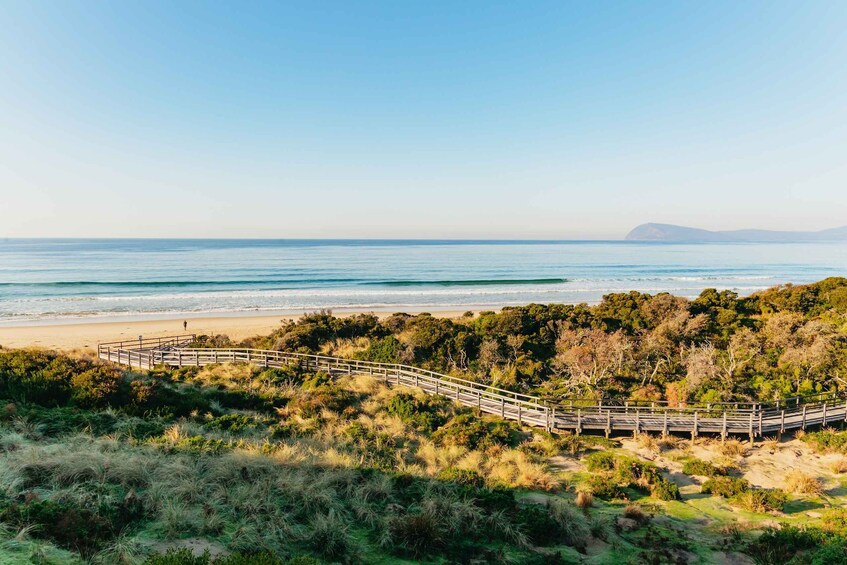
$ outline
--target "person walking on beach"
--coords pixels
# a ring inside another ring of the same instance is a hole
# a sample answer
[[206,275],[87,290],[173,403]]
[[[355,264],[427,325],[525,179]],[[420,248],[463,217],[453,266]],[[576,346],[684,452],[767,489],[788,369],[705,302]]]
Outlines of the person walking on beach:
[[183,321],[184,331],[187,331],[187,321]]

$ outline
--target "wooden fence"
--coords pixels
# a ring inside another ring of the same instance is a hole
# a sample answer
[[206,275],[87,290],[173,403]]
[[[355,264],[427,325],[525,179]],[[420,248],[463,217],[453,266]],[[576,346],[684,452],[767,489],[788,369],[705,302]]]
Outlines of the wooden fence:
[[100,344],[97,352],[101,359],[141,369],[151,369],[158,365],[173,367],[200,366],[231,362],[251,363],[263,367],[280,367],[296,365],[308,370],[319,370],[334,374],[368,374],[393,385],[409,387],[445,397],[487,413],[550,431],[600,431],[608,434],[622,431],[671,433],[718,434],[724,439],[729,435],[745,435],[751,438],[776,435],[789,430],[826,425],[847,420],[847,395],[820,395],[809,398],[798,397],[774,403],[719,403],[678,406],[662,402],[632,402],[614,403],[592,400],[570,400],[563,402],[519,393],[407,365],[380,363],[317,355],[245,348],[190,348],[195,336],[183,335],[169,338],[142,339]]

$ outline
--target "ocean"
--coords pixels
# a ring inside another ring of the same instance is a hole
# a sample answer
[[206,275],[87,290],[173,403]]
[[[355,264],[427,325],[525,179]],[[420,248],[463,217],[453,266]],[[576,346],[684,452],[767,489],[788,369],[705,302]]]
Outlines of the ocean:
[[612,241],[432,241],[368,240],[208,240],[0,239],[0,324],[19,324],[51,320],[159,318],[238,313],[296,313],[318,309],[396,311],[488,309],[530,303],[596,303],[607,293],[634,290],[651,293],[666,292],[693,298],[705,288],[731,289],[743,295],[780,283],[809,283],[830,276],[847,276],[847,243],[739,243],[677,244]]

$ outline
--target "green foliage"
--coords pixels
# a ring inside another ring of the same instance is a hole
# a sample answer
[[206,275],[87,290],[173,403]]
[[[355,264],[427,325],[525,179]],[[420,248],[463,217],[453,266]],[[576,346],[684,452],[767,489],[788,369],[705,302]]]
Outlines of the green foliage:
[[768,512],[781,512],[788,499],[788,495],[783,491],[779,489],[760,489],[754,488],[739,493],[731,498],[731,502],[748,511],[761,513]]
[[559,503],[543,505],[532,504],[521,507],[517,514],[517,521],[523,532],[533,544],[540,546],[548,546],[565,544],[584,551],[590,530],[584,517],[570,506]]
[[234,553],[212,559],[208,551],[200,555],[194,555],[189,549],[183,548],[181,549],[171,549],[165,553],[149,557],[143,564],[148,565],[320,565],[319,561],[310,557],[298,557],[285,561],[270,553],[263,552],[250,554]]
[[52,499],[41,500],[36,497],[20,502],[13,502],[0,509],[0,520],[18,527],[35,526],[34,534],[42,538],[47,539],[60,546],[78,551],[84,556],[92,555],[106,540],[111,539],[127,525],[141,516],[143,512],[142,502],[136,497],[130,494],[116,504],[101,503],[92,508],[82,507],[70,500],[60,499]]
[[467,487],[480,488],[484,487],[484,478],[476,471],[464,469],[460,469],[449,467],[439,472],[436,478],[439,480],[446,481],[462,485]]
[[586,485],[589,491],[595,496],[602,499],[607,500],[626,499],[627,495],[616,479],[607,474],[596,474],[589,477]]
[[339,413],[353,404],[359,397],[348,390],[338,386],[324,373],[317,373],[303,382],[303,391],[286,405],[290,411],[297,413],[304,418],[312,418],[318,416],[322,410]]
[[484,450],[493,446],[507,446],[514,447],[521,441],[522,433],[518,425],[512,422],[490,417],[481,418],[467,412],[456,415],[434,433],[432,437],[436,441],[445,445],[455,445],[472,449],[479,449]]
[[813,550],[820,546],[827,539],[819,530],[808,528],[799,528],[791,526],[787,526],[780,528],[768,528],[756,539],[748,545],[747,552],[758,565],[782,565],[790,562],[798,553]]
[[651,495],[660,500],[669,501],[681,499],[679,488],[674,482],[664,478],[659,478],[650,485]]
[[398,363],[400,360],[400,356],[403,349],[402,343],[394,336],[388,336],[372,342],[366,350],[358,354],[357,358],[362,360],[383,363]]
[[740,494],[749,490],[750,488],[749,482],[741,478],[726,476],[714,476],[703,483],[701,489],[701,493],[714,494],[726,498],[730,498]]
[[588,455],[585,459],[586,466],[589,471],[611,471],[615,469],[615,463],[616,459],[614,454],[610,452],[600,451]]
[[204,428],[208,430],[226,431],[233,432],[240,432],[251,428],[255,428],[257,424],[255,419],[243,414],[232,413],[214,418],[204,423]]
[[684,474],[691,475],[712,477],[726,475],[727,471],[723,468],[717,467],[711,463],[697,458],[690,458],[684,462],[682,471]]
[[820,453],[847,453],[847,431],[838,431],[828,428],[814,432],[809,432],[802,436],[802,441],[806,442],[814,449]]
[[441,397],[433,396],[425,396],[421,397],[410,394],[402,393],[391,398],[386,407],[387,412],[398,417],[403,421],[421,432],[430,433],[446,423],[447,419],[447,409],[450,403]]
[[658,469],[654,464],[641,461],[633,457],[623,456],[604,451],[593,453],[586,457],[586,466],[589,472],[594,473],[588,478],[587,486],[592,494],[603,499],[623,499],[627,498],[624,488],[631,488],[648,492],[653,496],[661,500],[676,500],[680,498],[679,490],[677,485],[661,476]]

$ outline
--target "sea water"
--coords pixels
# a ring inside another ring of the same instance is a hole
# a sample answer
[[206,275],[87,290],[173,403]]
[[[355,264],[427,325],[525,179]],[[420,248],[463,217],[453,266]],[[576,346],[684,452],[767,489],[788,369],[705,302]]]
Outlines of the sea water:
[[778,284],[811,282],[831,276],[847,276],[847,243],[803,243],[783,244],[725,243],[689,244],[606,241],[432,241],[364,240],[208,240],[0,239],[0,323],[27,323],[43,320],[75,320],[82,318],[180,317],[190,315],[217,315],[240,312],[295,313],[320,309],[394,311],[490,309],[528,303],[596,303],[607,293],[634,290],[651,293],[668,292],[692,298],[706,288],[731,289],[743,295]]

